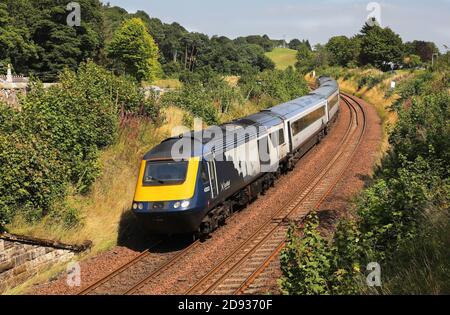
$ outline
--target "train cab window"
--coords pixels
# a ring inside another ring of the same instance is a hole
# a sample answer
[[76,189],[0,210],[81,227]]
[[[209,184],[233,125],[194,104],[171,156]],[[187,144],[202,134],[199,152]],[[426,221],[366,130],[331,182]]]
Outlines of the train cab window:
[[202,163],[201,174],[201,179],[204,184],[209,184],[209,179],[207,167],[206,163]]
[[188,161],[182,161],[178,162],[174,161],[148,161],[146,165],[143,182],[144,186],[153,186],[174,185],[181,184],[185,182],[187,173],[188,165]]

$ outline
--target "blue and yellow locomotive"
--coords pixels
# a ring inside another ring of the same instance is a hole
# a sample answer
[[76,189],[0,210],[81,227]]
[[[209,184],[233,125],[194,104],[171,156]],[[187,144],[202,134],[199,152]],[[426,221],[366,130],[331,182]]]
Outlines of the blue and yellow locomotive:
[[238,209],[240,209],[274,185],[275,181],[282,173],[292,170],[298,160],[327,134],[331,123],[336,119],[339,109],[340,94],[337,82],[329,78],[320,78],[318,89],[305,96],[224,125],[211,127],[202,131],[190,132],[164,141],[145,155],[142,161],[133,204],[133,212],[143,222],[150,232],[160,234],[172,234],[195,233],[199,235],[207,235],[213,231]]

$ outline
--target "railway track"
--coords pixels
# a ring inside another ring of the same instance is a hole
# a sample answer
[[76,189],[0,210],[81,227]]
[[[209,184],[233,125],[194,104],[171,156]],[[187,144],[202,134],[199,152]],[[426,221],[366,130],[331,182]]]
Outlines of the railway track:
[[168,254],[162,263],[155,265],[155,257],[154,252],[156,252],[169,240],[164,240],[158,242],[131,260],[103,278],[97,281],[77,294],[80,295],[128,295],[132,294],[136,291],[150,279],[158,275],[163,272],[173,264],[186,253],[199,245],[199,240],[193,243],[177,252]]
[[286,233],[289,226],[288,221],[303,218],[313,209],[317,209],[340,181],[350,163],[364,136],[366,129],[366,115],[363,107],[354,99],[347,95],[343,95],[343,99],[352,114],[352,118],[342,144],[338,146],[337,154],[318,172],[318,176],[305,187],[300,195],[288,201],[276,215],[280,216],[275,220],[270,220],[217,265],[200,280],[189,289],[185,294],[218,294],[227,295],[244,293],[257,278],[277,256],[284,247]]
[[[335,152],[324,159],[317,171],[310,178],[309,183],[299,188],[299,194],[293,197],[279,208],[264,224],[203,278],[189,289],[185,294],[238,294],[243,292],[268,265],[284,246],[285,235],[291,219],[304,217],[311,209],[318,206],[313,201],[319,199],[321,203],[337,183],[342,175],[333,171],[335,163],[340,160],[349,161],[345,157],[350,153],[344,148],[353,147],[353,154],[359,144],[350,143],[358,129],[358,125],[362,122],[365,130],[365,119],[358,121],[358,109],[349,101],[344,99],[345,104],[349,107],[351,116],[345,134]],[[201,243],[197,241],[176,252],[168,254],[162,258],[154,254],[167,241],[162,241],[157,243],[105,277],[94,283],[80,292],[79,295],[112,294],[124,295],[137,294],[152,280],[156,278],[184,257]],[[326,185],[324,180],[327,174],[335,179],[331,188]],[[363,107],[359,108],[364,116]]]

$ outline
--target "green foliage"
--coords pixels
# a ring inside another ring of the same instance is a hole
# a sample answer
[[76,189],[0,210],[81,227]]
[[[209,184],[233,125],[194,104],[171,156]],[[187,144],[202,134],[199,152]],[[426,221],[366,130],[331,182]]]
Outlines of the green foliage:
[[337,36],[331,38],[326,45],[326,49],[331,53],[330,62],[333,65],[337,65],[345,67],[353,63],[357,63],[360,51],[360,43],[357,37],[349,39],[348,37],[344,36]]
[[[22,211],[22,215],[29,220],[36,220],[49,212],[51,204],[64,195],[67,177],[62,162],[58,160],[59,152],[37,136],[30,134],[23,134],[17,131],[11,134],[4,133],[2,129],[0,136],[0,226],[8,223],[18,210]],[[0,116],[3,116],[5,110],[2,106]]]
[[366,24],[361,31],[360,40],[361,38],[361,49],[360,60],[363,65],[371,64],[379,69],[386,70],[390,70],[389,62],[397,65],[401,64],[404,51],[402,40],[399,35],[394,32],[389,28],[382,28],[376,25],[372,26]]
[[307,218],[302,237],[299,237],[299,231],[295,226],[291,226],[287,235],[286,248],[282,251],[280,260],[283,277],[280,282],[283,293],[291,295],[314,295],[329,294],[330,290],[327,280],[330,274],[331,267],[330,252],[327,243],[317,230],[318,226],[318,219],[317,214],[312,213]]
[[300,73],[305,74],[315,69],[316,64],[314,62],[314,54],[309,48],[305,46],[301,46],[297,54],[297,60],[296,67],[299,71]]
[[419,56],[420,60],[423,62],[430,62],[432,59],[433,54],[438,53],[439,53],[439,49],[437,47],[435,43],[431,42],[422,41],[414,40],[413,42],[409,42],[405,43],[405,49],[407,54]]
[[343,219],[338,223],[331,247],[332,275],[329,279],[329,285],[333,294],[345,295],[352,294],[357,294],[359,288],[355,279],[361,276],[361,261],[364,256],[364,247],[362,243],[363,238],[356,222],[351,220]]
[[421,57],[417,55],[413,54],[410,55],[405,57],[403,62],[405,66],[405,67],[413,69],[417,68],[422,65]]
[[56,80],[59,73],[65,68],[75,70],[80,62],[89,58],[95,58],[99,56],[103,41],[101,33],[102,19],[100,8],[102,4],[97,0],[83,0],[77,1],[80,5],[83,16],[80,27],[68,27],[66,20],[68,13],[65,9],[69,1],[55,0],[34,1],[28,0],[2,0],[0,7],[0,64],[12,63],[15,72],[27,75],[34,72],[43,80],[52,82]]
[[265,96],[270,97],[272,101],[271,105],[295,99],[308,93],[308,88],[307,83],[302,75],[291,68],[289,68],[283,71],[279,70],[265,71],[261,73],[250,73],[240,78],[239,84],[242,90],[244,97],[251,98],[259,100]]
[[369,74],[361,77],[358,81],[358,90],[359,90],[365,86],[367,86],[368,89],[372,89],[373,88],[377,85],[384,81],[384,80],[389,76],[385,74],[381,75],[373,75]]
[[[161,52],[159,59],[166,76],[175,77],[184,71],[196,72],[198,70],[209,67],[224,75],[239,75],[251,69],[263,70],[274,68],[274,64],[263,54],[270,50],[278,44],[266,36],[254,36],[242,37],[232,40],[223,36],[214,36],[210,38],[205,34],[189,32],[178,23],[166,24],[142,11],[131,14],[120,8],[105,6],[104,10],[106,29],[106,34],[113,34],[118,28],[122,21],[133,18],[140,18],[144,23],[149,33],[153,37]],[[113,36],[107,35],[107,42],[109,42],[108,38]]]
[[344,68],[337,66],[334,66],[330,67],[323,67],[318,69],[316,73],[316,75],[321,76],[331,77],[337,80],[340,78],[344,78],[348,79],[348,76],[349,72],[344,71]]
[[116,32],[111,42],[108,47],[108,55],[114,62],[114,67],[117,72],[131,75],[138,81],[145,80],[151,82],[157,78],[161,71],[160,65],[158,61],[159,50],[152,37],[148,32],[144,23],[140,18],[134,18],[129,20],[124,21],[121,26]]
[[299,39],[294,39],[290,41],[288,46],[290,49],[299,50],[300,50],[302,46],[304,46],[308,49],[311,50],[312,47],[311,46],[309,42],[309,40],[304,40],[300,41]]
[[0,225],[10,222],[15,215],[20,215],[29,220],[37,220],[50,213],[61,220],[67,226],[74,226],[77,219],[77,214],[64,206],[63,202],[68,186],[72,186],[80,193],[87,192],[101,170],[98,161],[98,152],[116,141],[119,124],[119,112],[132,112],[138,114],[145,114],[149,111],[155,114],[152,102],[146,101],[138,86],[124,78],[118,77],[91,62],[87,62],[80,65],[77,73],[67,70],[61,74],[59,84],[47,90],[38,82],[32,82],[30,92],[21,101],[21,111],[15,111],[1,104],[0,109]]
[[190,84],[182,86],[184,87],[180,90],[167,93],[164,97],[163,102],[167,105],[175,105],[192,113],[196,117],[202,118],[209,125],[217,124],[219,120],[218,116],[218,112],[214,105],[213,101],[209,92],[205,87],[199,84]]
[[[343,294],[373,293],[364,286],[362,269],[370,262],[375,261],[382,265],[383,273],[383,282],[388,286],[382,292],[393,293],[449,294],[448,273],[450,262],[447,256],[449,240],[448,228],[450,221],[448,206],[450,200],[449,162],[450,134],[449,85],[445,74],[437,74],[425,73],[409,82],[402,84],[401,91],[403,102],[408,101],[407,106],[398,106],[399,121],[390,134],[391,150],[384,158],[371,183],[355,201],[357,220],[341,220],[336,229],[334,237],[328,246],[329,256],[325,275],[323,268],[318,267],[319,277],[308,270],[311,257],[317,262],[322,261],[323,245],[318,246],[318,255],[311,254],[311,249],[303,245],[308,242],[318,242],[317,226],[314,222],[306,226],[304,236],[290,232],[288,246],[281,262],[284,276],[281,284],[286,293],[292,294],[314,292],[320,287],[322,293]],[[297,257],[303,257],[303,261],[299,261]]]

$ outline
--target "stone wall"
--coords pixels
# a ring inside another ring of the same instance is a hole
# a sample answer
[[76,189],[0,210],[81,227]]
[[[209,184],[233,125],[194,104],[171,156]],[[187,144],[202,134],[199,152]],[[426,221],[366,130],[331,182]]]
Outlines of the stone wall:
[[0,235],[0,293],[5,291],[8,288],[12,288],[21,284],[31,277],[55,264],[69,262],[77,253],[90,247],[90,243],[78,246],[66,245],[58,243],[51,244],[51,241],[46,241],[20,237],[11,235]]

